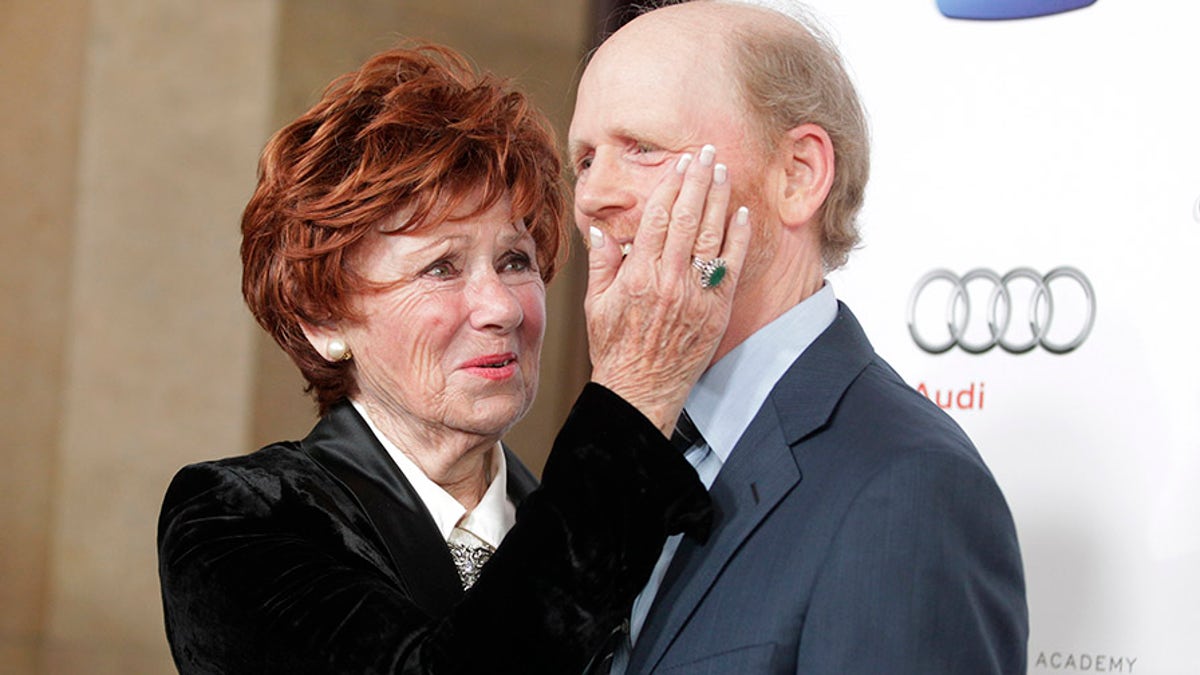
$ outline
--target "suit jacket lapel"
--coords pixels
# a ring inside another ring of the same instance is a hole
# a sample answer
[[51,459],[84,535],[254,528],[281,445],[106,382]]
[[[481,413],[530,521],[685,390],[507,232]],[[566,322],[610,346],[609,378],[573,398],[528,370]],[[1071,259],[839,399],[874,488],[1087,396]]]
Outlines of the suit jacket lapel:
[[341,402],[333,408],[302,443],[304,450],[342,482],[357,499],[373,525],[381,547],[391,555],[394,572],[414,602],[432,617],[444,616],[461,599],[463,591],[448,549],[430,514],[411,485],[349,402]]
[[833,323],[793,364],[773,389],[768,401],[777,411],[782,435],[787,443],[795,445],[811,434],[820,430],[830,418],[845,392],[875,357],[873,348],[855,317],[845,305],[839,302],[839,311]]
[[507,446],[502,444],[507,468],[506,475],[507,495],[514,505],[519,507],[521,503],[532,491],[538,487],[538,480]]
[[737,549],[766,515],[800,480],[800,474],[787,445],[781,441],[773,411],[764,406],[740,440],[710,489],[714,508],[714,525],[708,542],[702,546],[690,537],[683,538],[660,587],[638,640],[638,647],[632,655],[629,672],[648,672],[656,665],[711,587],[721,571]]
[[632,655],[629,672],[648,672],[656,666],[737,550],[782,498],[801,482],[803,464],[791,448],[825,425],[848,386],[870,362],[873,352],[854,316],[842,304],[833,324],[794,362],[772,391],[723,466],[710,490],[715,510],[714,529],[706,545],[685,537],[670,565]]

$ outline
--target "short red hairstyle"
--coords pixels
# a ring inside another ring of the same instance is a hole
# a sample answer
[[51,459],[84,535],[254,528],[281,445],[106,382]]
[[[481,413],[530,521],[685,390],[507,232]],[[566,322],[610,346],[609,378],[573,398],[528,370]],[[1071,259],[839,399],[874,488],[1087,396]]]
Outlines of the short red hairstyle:
[[[351,268],[351,251],[377,226],[403,208],[414,213],[395,234],[436,227],[452,214],[468,217],[485,212],[505,196],[510,196],[514,219],[523,219],[537,246],[537,260],[543,280],[552,279],[567,239],[564,223],[566,193],[553,130],[543,115],[507,81],[476,70],[459,53],[438,45],[395,48],[372,57],[362,67],[335,80],[315,106],[271,137],[260,159],[257,187],[242,216],[243,295],[252,313],[299,367],[323,414],[333,402],[356,392],[352,361],[327,362],[307,341],[301,323],[317,326],[370,319],[355,315],[352,299],[371,285]],[[476,196],[481,196],[473,213],[461,213]]]

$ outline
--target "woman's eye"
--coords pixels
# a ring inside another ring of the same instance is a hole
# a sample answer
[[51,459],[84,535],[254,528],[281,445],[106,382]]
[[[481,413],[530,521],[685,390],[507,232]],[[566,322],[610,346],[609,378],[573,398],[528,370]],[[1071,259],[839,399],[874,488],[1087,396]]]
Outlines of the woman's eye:
[[453,276],[455,272],[454,266],[449,261],[440,261],[426,268],[422,275],[434,278],[448,278]]
[[501,271],[508,272],[523,272],[532,269],[532,260],[528,255],[522,252],[512,252],[502,260]]

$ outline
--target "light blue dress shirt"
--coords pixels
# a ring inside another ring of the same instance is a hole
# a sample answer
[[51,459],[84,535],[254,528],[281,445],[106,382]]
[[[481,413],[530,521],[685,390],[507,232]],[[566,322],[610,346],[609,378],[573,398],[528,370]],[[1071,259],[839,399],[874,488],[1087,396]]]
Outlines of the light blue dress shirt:
[[[724,463],[775,385],[791,365],[837,317],[837,301],[830,285],[827,281],[820,290],[756,332],[724,356],[703,374],[689,396],[684,408],[703,437],[703,443],[692,446],[684,456],[696,469],[705,487],[710,488]],[[675,535],[668,539],[648,582],[636,599],[630,616],[630,639],[617,647],[612,663],[611,675],[624,675],[628,665],[632,643],[637,640],[662,580],[679,545],[682,535]]]

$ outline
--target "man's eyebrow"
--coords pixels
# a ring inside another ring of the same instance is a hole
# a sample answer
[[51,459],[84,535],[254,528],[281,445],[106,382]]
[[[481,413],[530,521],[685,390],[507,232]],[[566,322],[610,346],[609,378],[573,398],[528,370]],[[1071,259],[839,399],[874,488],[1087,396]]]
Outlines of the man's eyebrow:
[[[605,131],[604,136],[610,138],[614,138],[623,143],[633,143],[645,141],[650,141],[646,137],[647,134],[643,131],[636,131],[626,127],[614,127]],[[594,144],[578,139],[568,141],[568,156],[574,159],[585,152],[594,148]],[[655,145],[661,145],[661,143],[655,143]]]
[[578,140],[568,141],[567,155],[573,159],[578,157],[578,156],[591,148],[590,144]]

